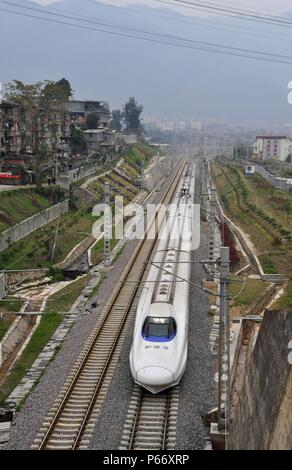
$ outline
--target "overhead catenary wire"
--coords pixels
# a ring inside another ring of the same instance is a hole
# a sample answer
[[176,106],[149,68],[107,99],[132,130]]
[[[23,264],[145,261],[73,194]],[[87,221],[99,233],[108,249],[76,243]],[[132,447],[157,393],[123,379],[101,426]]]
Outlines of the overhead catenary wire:
[[[259,51],[240,48],[234,48],[231,46],[222,45],[200,41],[191,40],[191,39],[140,30],[132,28],[108,23],[107,25],[102,28],[97,28],[83,24],[66,22],[62,20],[49,18],[44,16],[48,11],[38,10],[43,16],[34,15],[20,11],[10,10],[6,8],[0,8],[1,11],[32,18],[52,23],[64,25],[81,29],[90,30],[113,35],[118,36],[171,46],[180,47],[193,50],[205,51],[206,52],[245,58],[276,63],[280,63],[290,65],[292,64],[292,57],[263,51]],[[68,16],[69,19],[73,19],[74,21],[93,22],[93,20],[87,20],[75,17],[70,17],[71,15],[49,12],[55,16],[60,17]],[[127,33],[103,28],[107,28],[127,29]],[[39,9],[24,7],[34,11]],[[133,33],[138,33],[142,35],[139,36]],[[5,2],[7,5],[11,2]],[[14,5],[20,8],[20,5]],[[2,0],[0,3],[4,3]]]

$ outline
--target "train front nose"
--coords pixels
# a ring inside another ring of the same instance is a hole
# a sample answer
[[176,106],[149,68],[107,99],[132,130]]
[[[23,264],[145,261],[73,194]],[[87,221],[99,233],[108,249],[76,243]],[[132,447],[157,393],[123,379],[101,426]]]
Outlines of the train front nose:
[[159,367],[144,367],[138,371],[137,376],[137,381],[143,385],[147,388],[147,386],[156,387],[164,386],[172,383],[174,379],[172,372],[165,368]]

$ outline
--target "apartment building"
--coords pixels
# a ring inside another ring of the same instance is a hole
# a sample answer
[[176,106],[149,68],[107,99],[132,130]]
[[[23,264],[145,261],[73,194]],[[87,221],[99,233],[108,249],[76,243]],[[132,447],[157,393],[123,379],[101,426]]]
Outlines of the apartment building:
[[286,136],[280,135],[264,135],[260,136],[256,136],[255,142],[253,146],[253,158],[261,160],[275,159],[281,161],[287,161],[292,163],[292,139]]
[[77,127],[81,128],[85,125],[87,116],[92,113],[96,113],[99,117],[99,121],[98,126],[104,128],[109,128],[110,116],[109,104],[103,101],[85,100],[70,100],[65,104],[65,108],[67,115],[71,118],[71,123]]

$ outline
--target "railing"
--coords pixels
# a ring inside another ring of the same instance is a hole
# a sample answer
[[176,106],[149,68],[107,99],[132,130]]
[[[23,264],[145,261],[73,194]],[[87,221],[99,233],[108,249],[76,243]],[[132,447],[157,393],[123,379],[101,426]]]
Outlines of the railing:
[[68,199],[47,209],[26,219],[6,230],[0,234],[0,253],[9,247],[9,246],[25,237],[33,232],[38,229],[52,221],[61,215],[65,214],[69,209],[69,201]]

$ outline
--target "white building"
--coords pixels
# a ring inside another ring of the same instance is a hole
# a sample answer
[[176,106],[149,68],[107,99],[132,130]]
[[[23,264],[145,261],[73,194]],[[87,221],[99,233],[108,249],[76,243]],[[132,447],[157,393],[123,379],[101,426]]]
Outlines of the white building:
[[285,136],[278,136],[266,135],[264,136],[257,136],[255,142],[253,146],[253,157],[262,160],[275,159],[281,161],[286,161],[292,163],[292,139]]

